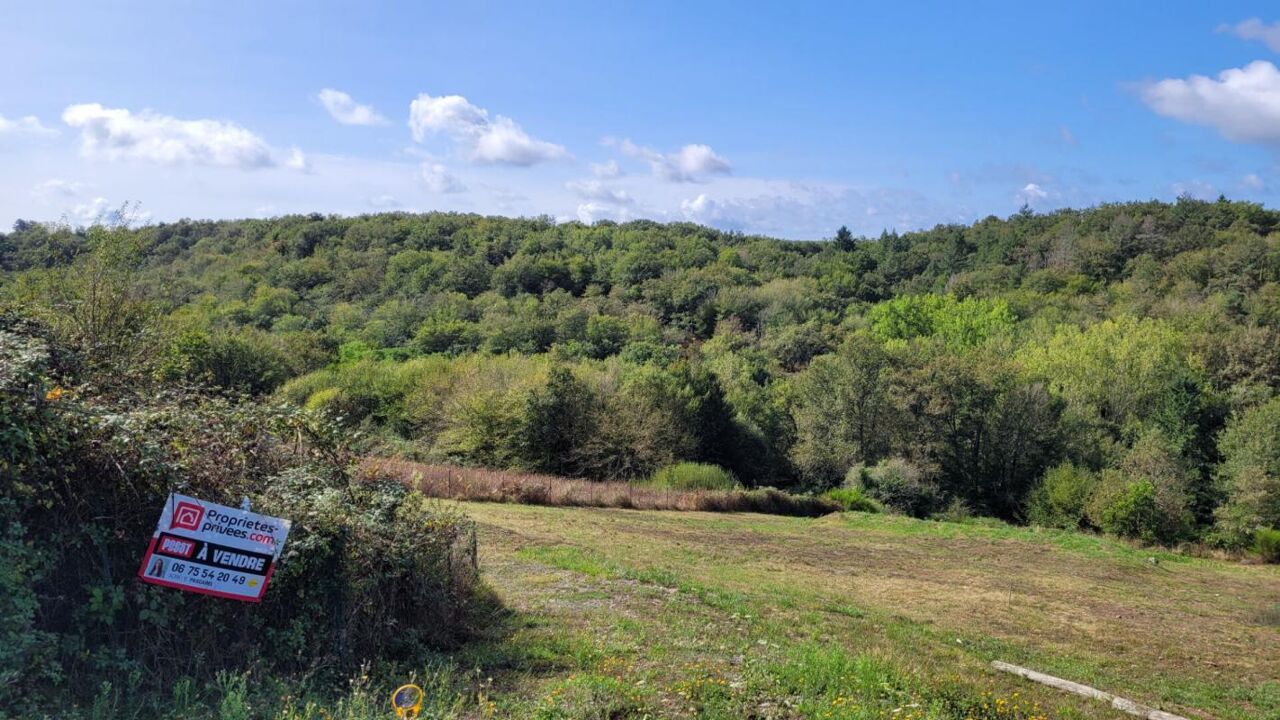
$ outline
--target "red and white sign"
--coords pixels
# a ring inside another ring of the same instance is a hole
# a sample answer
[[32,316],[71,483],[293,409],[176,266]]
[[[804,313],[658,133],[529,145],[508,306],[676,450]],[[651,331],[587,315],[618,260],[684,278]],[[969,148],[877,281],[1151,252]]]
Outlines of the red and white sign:
[[138,572],[139,578],[145,582],[225,598],[256,602],[262,598],[290,529],[290,521],[204,501],[182,495],[170,494]]

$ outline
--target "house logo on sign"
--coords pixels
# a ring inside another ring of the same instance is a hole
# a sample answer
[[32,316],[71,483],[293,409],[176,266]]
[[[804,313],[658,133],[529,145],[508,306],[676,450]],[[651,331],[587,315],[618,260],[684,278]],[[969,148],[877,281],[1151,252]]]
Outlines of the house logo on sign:
[[173,512],[171,521],[170,528],[175,528],[198,531],[204,515],[204,510],[201,506],[186,502],[179,502]]

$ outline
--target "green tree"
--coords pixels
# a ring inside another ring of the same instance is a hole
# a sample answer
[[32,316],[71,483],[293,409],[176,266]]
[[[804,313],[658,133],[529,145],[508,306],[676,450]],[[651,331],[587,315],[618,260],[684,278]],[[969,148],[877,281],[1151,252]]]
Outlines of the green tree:
[[793,401],[792,414],[796,428],[796,442],[791,452],[793,460],[809,481],[823,488],[836,485],[850,467],[856,464],[874,464],[888,452],[898,418],[889,393],[890,357],[878,342],[866,336],[854,336],[837,353],[816,358],[805,371],[795,377],[792,384]]
[[853,236],[846,226],[841,226],[835,234],[834,243],[837,250],[844,252],[852,251],[855,246],[855,241]]
[[1217,511],[1216,535],[1219,542],[1238,547],[1250,541],[1255,530],[1262,528],[1280,528],[1280,396],[1245,411],[1233,419],[1222,435],[1220,445],[1223,460],[1218,469],[1218,477],[1227,500]]

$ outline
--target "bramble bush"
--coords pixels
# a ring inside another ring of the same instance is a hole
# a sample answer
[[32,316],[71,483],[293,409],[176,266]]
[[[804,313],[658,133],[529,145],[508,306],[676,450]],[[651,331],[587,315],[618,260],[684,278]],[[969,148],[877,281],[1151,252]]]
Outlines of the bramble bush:
[[[0,708],[18,715],[35,711],[56,694],[62,707],[94,703],[92,692],[102,686],[140,708],[183,678],[211,678],[220,671],[323,680],[347,676],[368,661],[423,661],[425,652],[454,646],[468,635],[478,593],[474,563],[474,529],[469,521],[386,478],[352,476],[337,426],[314,414],[158,385],[102,388],[76,356],[35,325],[12,316],[0,316],[0,619]],[[277,572],[262,604],[246,604],[139,583],[134,575],[167,495],[176,491],[232,506],[249,497],[256,511],[288,518],[294,523]]]

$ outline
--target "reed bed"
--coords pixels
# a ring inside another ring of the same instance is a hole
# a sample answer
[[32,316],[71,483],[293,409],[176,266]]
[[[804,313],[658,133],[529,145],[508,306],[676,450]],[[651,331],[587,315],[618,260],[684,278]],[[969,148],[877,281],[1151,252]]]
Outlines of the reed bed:
[[749,512],[806,517],[815,517],[838,511],[839,507],[833,502],[817,497],[790,494],[773,488],[726,490],[685,490],[652,487],[636,483],[596,481],[538,474],[420,463],[396,459],[368,458],[361,464],[367,472],[395,477],[411,485],[430,497],[459,500],[554,506],[567,506],[659,510],[721,512]]

